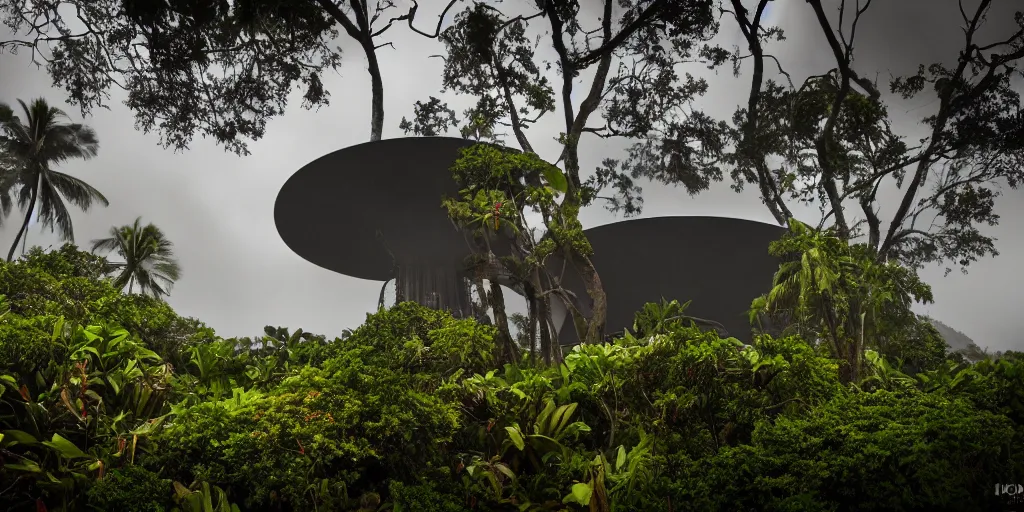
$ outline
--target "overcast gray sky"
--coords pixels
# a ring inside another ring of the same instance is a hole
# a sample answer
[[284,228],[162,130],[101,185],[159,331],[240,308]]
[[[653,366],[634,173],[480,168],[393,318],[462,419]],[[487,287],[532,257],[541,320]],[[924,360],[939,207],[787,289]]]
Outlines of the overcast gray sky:
[[[333,105],[316,113],[299,108],[298,94],[287,114],[271,122],[264,139],[251,145],[252,156],[238,157],[225,152],[211,141],[199,139],[182,154],[159,148],[156,134],[146,135],[134,130],[132,113],[119,104],[122,96],[115,90],[110,111],[97,110],[86,122],[98,131],[102,145],[98,159],[68,163],[61,169],[89,182],[109,198],[112,205],[85,213],[72,209],[77,243],[104,236],[111,226],[129,223],[137,216],[160,226],[174,243],[184,271],[168,302],[181,314],[201,318],[225,337],[260,334],[264,325],[280,325],[337,336],[341,329],[356,327],[375,306],[380,283],[354,279],[319,268],[292,253],[279,238],[272,218],[276,193],[287,178],[305,164],[326,153],[366,141],[369,129],[369,82],[362,55],[347,38],[341,41],[346,60],[339,75],[326,77]],[[1023,193],[1008,189],[996,205],[1003,223],[987,232],[998,238],[999,257],[974,264],[967,276],[955,271],[945,278],[941,267],[927,268],[922,275],[934,288],[935,304],[918,308],[972,337],[981,346],[995,350],[1024,349],[1017,306],[1024,301],[1024,278],[1018,268],[1024,258]],[[860,25],[855,66],[862,76],[878,77],[883,90],[889,74],[910,74],[919,64],[955,59],[961,35],[956,0],[876,0]],[[389,32],[397,50],[383,48],[379,52],[385,87],[385,138],[404,136],[396,126],[403,115],[410,115],[413,102],[439,93],[441,61],[428,56],[443,52],[440,46],[397,27]],[[674,187],[644,184],[644,217],[668,215],[715,215],[771,222],[771,216],[752,191],[736,194],[724,183],[693,199]],[[832,67],[826,43],[806,2],[795,0],[775,1],[769,17],[784,28],[789,40],[773,51],[796,80]],[[20,55],[0,55],[0,102],[42,96],[81,120],[78,110],[65,105],[62,91],[51,88],[48,76],[29,63],[27,52]],[[715,74],[698,65],[689,71],[707,77],[712,89],[699,106],[722,119],[728,116],[745,100],[749,76],[734,78],[727,68]],[[557,158],[561,114],[551,113],[530,132],[537,152],[550,160]],[[915,139],[921,132],[915,121],[928,114],[929,101],[889,102],[899,130]],[[628,142],[585,139],[581,153],[584,169],[593,169],[605,157],[621,157]],[[585,228],[620,220],[597,205],[581,214]],[[730,46],[741,42],[733,21],[726,18],[719,42]],[[57,246],[57,236],[32,228],[29,245]],[[12,218],[0,231],[0,246],[7,250],[19,223]],[[1004,9],[992,17],[1005,34],[1011,0],[996,0]],[[441,1],[425,1],[419,15],[439,13]],[[809,209],[797,214],[805,220],[817,222],[817,210]],[[456,112],[467,106],[465,100],[447,97]],[[525,9],[526,0],[504,2],[505,6]],[[403,10],[410,0],[396,0]],[[883,215],[892,208],[883,203]]]

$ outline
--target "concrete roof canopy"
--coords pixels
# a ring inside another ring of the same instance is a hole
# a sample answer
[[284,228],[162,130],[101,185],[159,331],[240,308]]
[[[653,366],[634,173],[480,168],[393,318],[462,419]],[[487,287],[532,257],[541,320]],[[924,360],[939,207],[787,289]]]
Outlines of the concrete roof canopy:
[[464,260],[473,252],[464,233],[453,224],[442,205],[442,197],[455,197],[459,190],[450,172],[462,149],[475,144],[472,140],[444,137],[416,137],[383,140],[356,145],[326,155],[306,165],[287,180],[278,195],[275,206],[275,222],[280,235],[289,248],[308,261],[326,269],[361,279],[386,281],[394,277],[400,281],[407,299],[436,307],[445,307],[458,314],[468,314],[468,296],[462,284]]
[[[459,189],[449,171],[462,150],[476,141],[445,137],[421,137],[383,140],[345,148],[311,162],[290,177],[280,191],[275,206],[275,221],[282,239],[296,254],[321,267],[357,278],[380,281],[397,278],[406,300],[452,311],[459,316],[471,315],[464,262],[473,251],[464,233],[454,225],[441,205],[442,197],[455,197]],[[585,230],[595,252],[593,259],[608,297],[607,331],[616,332],[632,326],[633,316],[646,303],[666,299],[693,300],[688,313],[723,324],[731,336],[749,340],[750,328],[745,314],[753,298],[767,291],[779,262],[767,253],[768,243],[782,236],[784,228],[752,221],[712,217],[663,217],[624,221]],[[574,269],[566,271],[561,285],[581,298],[579,306],[589,315],[586,288]],[[554,304],[560,343],[571,344],[577,341],[560,304]],[[563,266],[559,258],[550,258],[547,268],[558,274]],[[498,240],[494,250],[504,255],[507,251]]]
[[[733,218],[690,216],[633,219],[584,230],[594,250],[592,261],[600,276],[608,299],[606,331],[612,333],[632,328],[635,313],[646,303],[677,299],[681,302],[692,301],[687,314],[721,323],[731,336],[747,342],[752,338],[747,312],[753,299],[769,291],[780,260],[768,254],[769,243],[780,238],[787,229],[775,225]],[[585,287],[575,272],[567,272],[563,286],[577,293]],[[567,320],[560,330],[560,344],[575,344],[576,336]]]

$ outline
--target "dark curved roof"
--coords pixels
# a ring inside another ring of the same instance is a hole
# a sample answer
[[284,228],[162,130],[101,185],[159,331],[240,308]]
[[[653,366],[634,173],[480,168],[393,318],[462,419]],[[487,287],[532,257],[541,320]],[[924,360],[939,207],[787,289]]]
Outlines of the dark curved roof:
[[[323,268],[362,279],[385,281],[392,277],[395,263],[451,270],[471,252],[463,234],[456,229],[441,206],[442,197],[455,195],[459,190],[448,172],[462,149],[476,143],[470,140],[444,137],[419,137],[384,140],[357,145],[325,155],[300,169],[282,187],[275,204],[275,223],[284,242],[301,257]],[[733,337],[749,338],[749,326],[745,313],[752,299],[768,290],[778,261],[767,254],[768,243],[780,237],[785,229],[774,225],[720,217],[664,217],[628,220],[586,230],[595,251],[593,258],[608,296],[608,333],[632,327],[634,314],[646,303],[666,299],[693,300],[688,313],[722,323]],[[563,285],[581,297],[585,311],[589,302],[582,282],[573,271],[568,271]],[[567,322],[560,333],[562,343],[573,343],[576,336]]]
[[306,165],[289,178],[279,193],[275,205],[275,221],[280,235],[289,248],[308,261],[327,269],[358,278],[383,281],[393,277],[393,261],[389,251],[397,260],[420,265],[441,267],[458,263],[470,252],[461,231],[456,229],[441,206],[442,196],[455,196],[459,190],[448,172],[462,149],[475,143],[471,140],[443,137],[418,137],[385,140],[361,144],[330,153]]
[[[778,260],[768,254],[768,243],[781,237],[785,229],[776,225],[733,218],[691,216],[635,219],[599,226],[585,231],[594,249],[592,260],[601,278],[608,300],[606,332],[613,333],[632,328],[635,313],[647,302],[677,299],[681,302],[692,300],[687,314],[723,323],[730,336],[749,341],[751,331],[747,313],[752,300],[770,289],[773,276],[778,267]],[[583,284],[575,272],[567,272],[564,286],[575,292],[589,305]],[[577,343],[576,335],[568,319],[560,331],[560,341],[564,344]]]

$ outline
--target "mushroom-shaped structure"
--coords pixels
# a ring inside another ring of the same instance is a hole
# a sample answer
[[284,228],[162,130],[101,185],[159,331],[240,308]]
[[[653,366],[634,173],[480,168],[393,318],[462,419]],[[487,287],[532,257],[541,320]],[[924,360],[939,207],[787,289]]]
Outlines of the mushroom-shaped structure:
[[[299,170],[282,187],[275,205],[275,221],[283,241],[301,257],[323,268],[362,279],[385,281],[395,278],[403,298],[462,316],[472,315],[464,260],[474,251],[463,232],[454,225],[441,205],[443,196],[455,196],[459,190],[449,171],[463,149],[476,142],[459,138],[427,137],[385,140],[357,145],[323,156]],[[665,298],[694,301],[687,313],[721,323],[732,337],[749,338],[750,329],[745,313],[754,297],[767,291],[779,261],[767,254],[768,242],[779,238],[785,229],[772,225],[736,219],[708,217],[661,217],[618,222],[585,231],[595,251],[593,262],[601,276],[608,299],[607,328],[610,333],[631,327],[634,313],[649,302]],[[564,305],[553,299],[552,312],[561,344],[576,343],[576,333],[567,325]],[[562,286],[581,298],[579,306],[588,315],[586,288],[576,272],[570,269],[562,277]],[[561,275],[562,262],[552,257],[548,269]],[[501,255],[510,251],[497,239],[491,247]],[[500,283],[515,287],[497,276]]]
[[473,252],[462,231],[456,228],[441,205],[443,196],[455,196],[459,190],[449,171],[463,148],[475,143],[470,140],[442,137],[392,139],[361,144],[330,153],[305,166],[288,179],[279,193],[275,206],[275,223],[284,242],[301,257],[321,267],[357,278],[384,281],[395,278],[404,298],[432,307],[448,309],[458,316],[470,316],[470,305],[463,267],[465,258]]
[[[770,289],[779,260],[768,253],[769,242],[780,238],[786,230],[776,225],[731,218],[690,216],[686,217],[662,217],[627,220],[584,230],[594,250],[592,261],[601,278],[608,299],[606,328],[609,333],[631,328],[635,313],[647,303],[664,299],[693,300],[686,314],[721,323],[730,336],[746,341],[750,340],[751,328],[747,314],[752,300]],[[575,273],[567,272],[562,286],[578,294],[586,288]],[[562,345],[576,343],[576,333],[567,325],[562,325],[559,338]]]

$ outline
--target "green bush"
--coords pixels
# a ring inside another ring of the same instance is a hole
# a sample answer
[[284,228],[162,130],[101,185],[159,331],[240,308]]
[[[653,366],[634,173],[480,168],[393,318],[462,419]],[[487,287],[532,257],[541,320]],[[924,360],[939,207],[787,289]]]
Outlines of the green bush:
[[66,350],[60,342],[52,340],[52,327],[54,319],[43,316],[26,319],[9,313],[0,324],[0,373],[31,374],[46,367],[50,361],[63,359],[66,355]]
[[136,466],[127,466],[108,472],[104,478],[97,481],[87,492],[86,502],[90,509],[105,512],[125,511],[140,512],[165,512],[171,508],[173,491],[171,481],[160,478],[157,474]]
[[462,512],[467,510],[463,493],[459,488],[447,485],[448,489],[440,490],[443,485],[432,482],[428,482],[412,485],[408,485],[393,480],[388,487],[394,512],[410,512],[421,511],[444,512]]
[[679,469],[670,486],[674,501],[691,503],[696,509],[817,510],[910,510],[995,510],[999,504],[990,491],[993,484],[1013,476],[1015,460],[1007,449],[1014,435],[1012,422],[1003,417],[976,409],[963,400],[951,400],[914,391],[903,395],[881,391],[873,393],[855,393],[835,400],[806,416],[797,418],[780,417],[773,422],[760,422],[750,445],[728,447],[704,460],[680,458],[674,461]]

